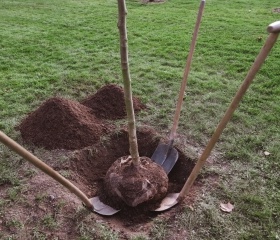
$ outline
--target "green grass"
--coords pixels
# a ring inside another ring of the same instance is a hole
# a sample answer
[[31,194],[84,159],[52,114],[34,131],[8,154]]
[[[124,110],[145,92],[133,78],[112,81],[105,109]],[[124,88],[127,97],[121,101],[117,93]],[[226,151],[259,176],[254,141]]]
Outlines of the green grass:
[[[117,2],[112,0],[79,1],[29,0],[1,0],[0,8],[0,129],[17,140],[19,135],[14,128],[28,113],[38,107],[42,101],[52,96],[61,96],[78,100],[82,99],[106,83],[115,83],[122,84],[120,68],[118,30],[116,26],[117,16]],[[279,143],[280,135],[280,100],[279,69],[280,45],[279,39],[275,46],[221,137],[215,149],[222,154],[222,158],[216,164],[227,164],[226,171],[215,166],[206,168],[205,173],[215,171],[220,177],[219,186],[204,195],[195,205],[195,211],[184,211],[178,224],[187,231],[190,239],[279,239],[280,187],[279,177],[280,163]],[[268,24],[280,19],[280,14],[271,12],[280,5],[278,0],[256,0],[252,1],[238,0],[229,1],[207,0],[191,69],[185,102],[180,120],[179,132],[204,147],[268,36],[266,29]],[[149,106],[149,110],[140,114],[137,118],[138,124],[147,123],[165,134],[170,129],[178,92],[200,1],[170,0],[163,4],[142,4],[135,0],[127,0],[128,16],[128,35],[130,66],[133,91]],[[0,150],[0,185],[10,186],[9,196],[16,199],[19,190],[28,176],[18,171],[22,165],[21,159],[1,145]],[[218,209],[219,203],[226,200],[234,202],[236,207],[232,214],[223,214]],[[166,232],[162,232],[160,224],[155,223],[153,236],[171,236]],[[169,232],[177,228],[176,222],[166,227]],[[44,239],[44,234],[35,229],[34,234]],[[1,202],[1,216],[5,211],[5,201]],[[81,235],[81,239],[89,239],[90,235]],[[270,156],[264,156],[264,151],[270,152]]]

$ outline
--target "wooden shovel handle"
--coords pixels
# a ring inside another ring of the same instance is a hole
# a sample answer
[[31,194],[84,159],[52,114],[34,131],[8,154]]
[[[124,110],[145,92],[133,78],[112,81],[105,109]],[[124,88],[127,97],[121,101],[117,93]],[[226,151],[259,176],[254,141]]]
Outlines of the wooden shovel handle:
[[181,85],[178,99],[175,113],[173,121],[173,125],[170,133],[169,140],[173,140],[175,137],[178,125],[180,114],[182,107],[188,77],[190,71],[191,63],[195,48],[197,38],[200,25],[202,17],[205,4],[205,0],[201,0],[201,1],[198,13],[195,27],[190,47],[189,53],[187,59],[182,81]]
[[280,31],[280,21],[275,21],[277,22],[272,23],[268,26],[267,31],[270,33],[279,33]]
[[85,194],[69,181],[62,176],[56,171],[54,170],[42,161],[28,151],[20,145],[6,135],[1,131],[0,132],[0,142],[1,142],[19,155],[28,161],[58,182],[64,186],[69,190],[75,194],[86,206],[88,208],[93,211],[93,207],[90,201]]
[[222,132],[231,118],[234,112],[242,98],[261,66],[264,62],[270,51],[277,40],[280,31],[279,22],[275,22],[278,24],[271,24],[273,31],[269,36],[251,68],[248,73],[246,77],[231,103],[224,116],[221,120],[202,154],[188,178],[181,191],[178,197],[177,201],[182,201],[184,197],[189,191],[193,183],[197,177],[199,173],[205,162],[209,156],[212,150],[219,138]]

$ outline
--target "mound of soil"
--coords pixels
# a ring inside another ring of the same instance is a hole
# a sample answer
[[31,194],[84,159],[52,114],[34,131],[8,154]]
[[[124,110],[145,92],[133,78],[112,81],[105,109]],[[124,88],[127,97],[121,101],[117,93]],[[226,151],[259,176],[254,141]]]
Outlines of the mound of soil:
[[[126,113],[124,95],[124,90],[120,86],[113,84],[108,84],[98,90],[94,95],[90,96],[80,103],[92,109],[92,111],[96,117],[106,119],[112,120],[121,119],[126,117]],[[134,112],[137,112],[147,107],[140,102],[139,98],[133,97]]]
[[[105,124],[103,119],[108,119],[113,120],[126,117],[126,114],[124,98],[124,92],[122,88],[114,84],[110,84],[103,87],[95,94],[82,101],[82,104],[71,100],[56,97],[48,99],[38,109],[27,116],[17,128],[20,132],[24,141],[49,150],[58,149],[74,150],[90,146],[96,143],[104,133],[108,133],[108,131],[112,126],[107,123]],[[138,98],[133,98],[135,112],[145,108]]]
[[101,135],[105,132],[106,128],[105,125],[91,114],[91,109],[77,102],[71,100],[54,97],[56,98],[51,98],[46,101],[36,110],[27,116],[18,127],[21,133],[23,140],[34,145],[48,149],[66,149],[71,150],[78,149],[95,144],[99,140]]

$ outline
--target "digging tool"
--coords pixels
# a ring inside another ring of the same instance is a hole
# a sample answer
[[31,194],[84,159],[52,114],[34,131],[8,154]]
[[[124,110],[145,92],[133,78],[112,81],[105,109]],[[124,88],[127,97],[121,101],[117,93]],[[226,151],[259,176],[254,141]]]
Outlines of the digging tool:
[[38,168],[48,175],[61,184],[77,196],[84,204],[90,211],[93,211],[103,215],[112,215],[119,211],[119,210],[114,209],[109,207],[104,207],[104,203],[103,205],[99,204],[93,204],[93,202],[96,202],[95,198],[89,199],[87,197],[84,193],[68,180],[66,179],[56,171],[54,170],[38,158],[24,148],[6,135],[1,130],[0,132],[0,142],[1,142],[9,148]]
[[178,98],[177,105],[174,117],[173,124],[169,137],[168,144],[160,143],[157,147],[151,158],[153,161],[162,166],[166,173],[168,174],[171,170],[175,164],[178,158],[178,152],[173,146],[174,140],[176,136],[176,133],[178,125],[180,114],[182,107],[187,81],[188,76],[190,69],[192,59],[195,48],[197,38],[200,25],[205,4],[205,0],[201,0],[197,18],[193,35],[190,47],[190,50],[187,58],[186,65],[180,89],[179,97]]
[[183,200],[185,196],[189,191],[191,187],[198,175],[205,162],[209,156],[212,150],[220,136],[223,130],[231,118],[238,105],[258,71],[261,67],[269,53],[276,41],[280,32],[280,21],[278,21],[273,23],[268,26],[267,31],[270,33],[267,40],[256,59],[243,82],[241,86],[237,92],[225,114],[218,125],[215,131],[202,154],[199,159],[194,168],[189,176],[180,193],[172,193],[167,195],[162,201],[160,207],[154,210],[160,212],[168,209],[172,207]]

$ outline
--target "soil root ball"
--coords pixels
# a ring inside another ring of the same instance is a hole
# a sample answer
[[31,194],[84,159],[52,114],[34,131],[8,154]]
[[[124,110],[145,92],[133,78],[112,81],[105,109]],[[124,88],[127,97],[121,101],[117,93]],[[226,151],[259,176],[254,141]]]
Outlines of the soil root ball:
[[152,201],[156,201],[162,198],[166,195],[168,187],[168,179],[167,175],[161,166],[155,163],[150,159],[146,157],[141,157],[140,160],[141,164],[139,166],[135,166],[132,162],[132,158],[130,156],[126,156],[118,159],[114,162],[107,172],[105,179],[105,191],[109,192],[113,197],[119,198],[123,200],[127,205],[134,207],[144,202]]

